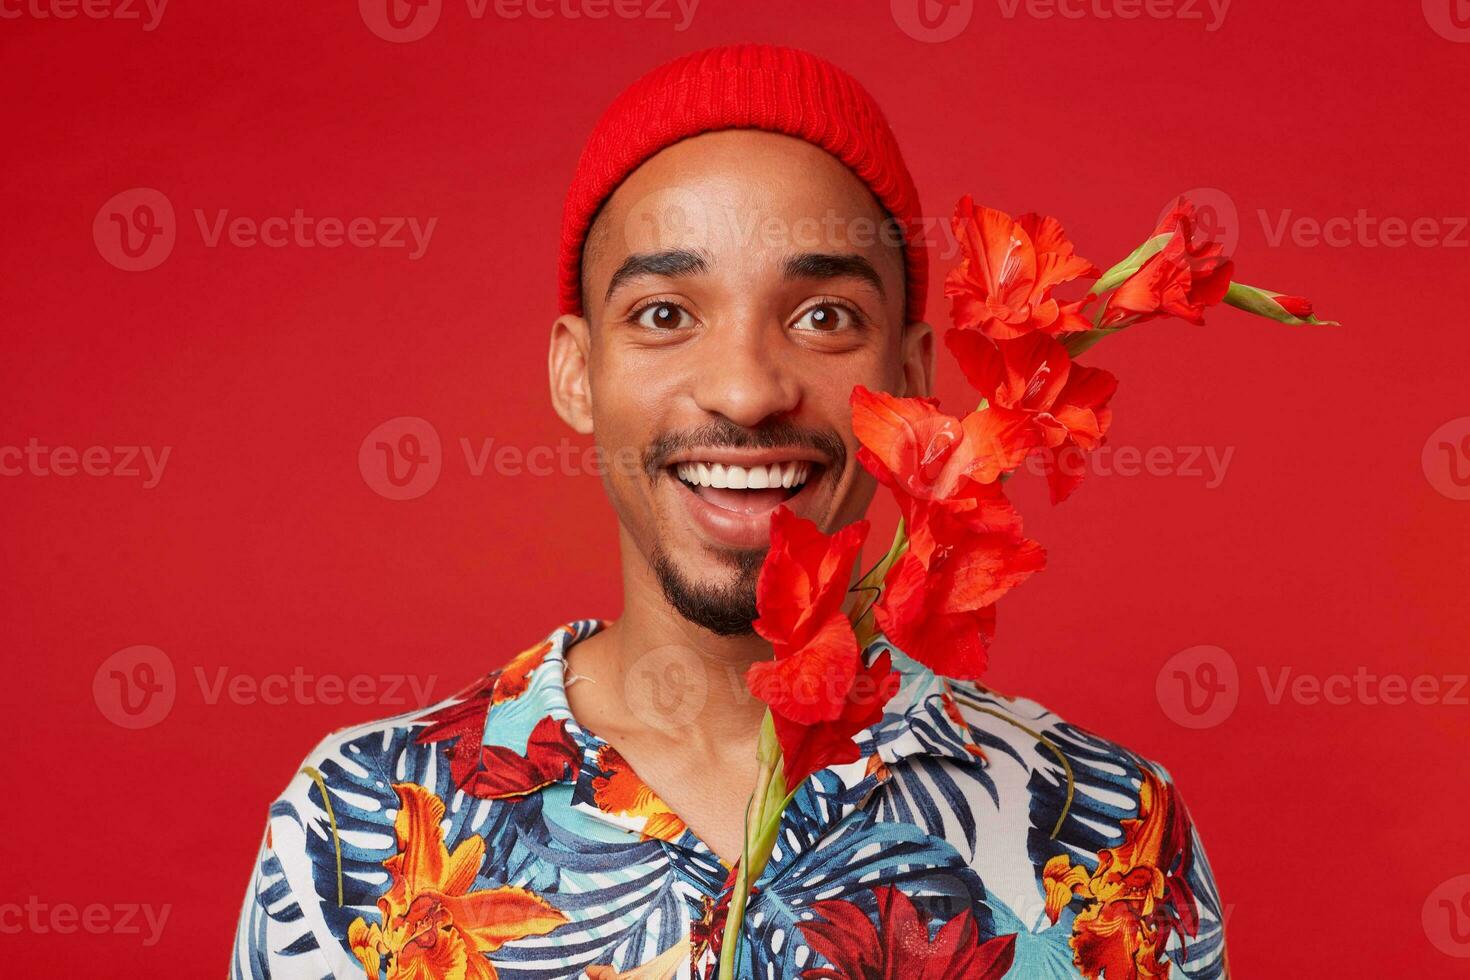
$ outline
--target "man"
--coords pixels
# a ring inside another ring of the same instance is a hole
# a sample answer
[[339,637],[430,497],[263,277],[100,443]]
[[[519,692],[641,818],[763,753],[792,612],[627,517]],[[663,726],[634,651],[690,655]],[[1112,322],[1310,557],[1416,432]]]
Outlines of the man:
[[[275,805],[238,928],[233,977],[713,977],[765,705],[743,691],[743,671],[772,650],[753,630],[755,582],[778,503],[832,532],[864,515],[876,485],[858,464],[847,401],[855,384],[908,397],[931,391],[934,334],[923,318],[927,269],[914,186],[879,108],[849,75],[802,51],[746,44],[702,52],[660,67],[617,98],[586,145],[564,210],[560,315],[552,328],[549,364],[554,407],[574,430],[592,435],[607,462],[605,484],[619,521],[624,607],[616,621],[572,621],[440,706],[334,734],[315,750]],[[893,650],[904,683],[880,722],[860,735],[861,761],[816,772],[797,793],[744,918],[740,973],[760,977],[1226,977],[1221,908],[1201,845],[1165,769],[1025,701],[938,678]]]

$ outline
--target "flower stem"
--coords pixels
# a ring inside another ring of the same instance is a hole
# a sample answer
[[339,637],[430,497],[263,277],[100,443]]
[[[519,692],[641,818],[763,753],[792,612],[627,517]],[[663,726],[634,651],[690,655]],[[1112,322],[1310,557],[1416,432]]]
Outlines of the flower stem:
[[781,814],[789,800],[781,767],[782,758],[771,715],[768,709],[763,718],[757,752],[759,766],[756,786],[747,804],[743,852],[737,868],[723,933],[718,976],[719,980],[734,980],[741,943],[742,926],[751,888],[764,870],[773,851]]
[[1103,339],[1123,329],[1124,328],[1101,328],[1066,334],[1061,341],[1069,356],[1074,358],[1089,349]]
[[858,641],[858,646],[861,651],[876,637],[877,631],[873,621],[873,609],[881,593],[883,580],[893,564],[907,547],[908,539],[905,521],[900,517],[894,538],[887,552],[869,571],[862,576],[852,590],[858,593],[859,597],[850,615]]

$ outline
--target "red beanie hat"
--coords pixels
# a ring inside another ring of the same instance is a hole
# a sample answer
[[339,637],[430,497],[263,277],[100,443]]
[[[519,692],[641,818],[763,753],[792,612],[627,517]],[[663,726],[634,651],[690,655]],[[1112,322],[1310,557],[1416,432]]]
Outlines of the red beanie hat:
[[875,101],[848,73],[807,52],[777,45],[741,44],[713,48],[688,55],[654,69],[621,93],[599,119],[581,155],[564,207],[559,260],[560,312],[581,315],[580,263],[584,239],[599,208],[629,174],[659,151],[687,137],[714,130],[748,128],[795,136],[819,147],[841,160],[869,189],[901,227],[905,240],[907,319],[911,322],[923,319],[927,278],[927,253],[923,240],[918,196],[895,139]]

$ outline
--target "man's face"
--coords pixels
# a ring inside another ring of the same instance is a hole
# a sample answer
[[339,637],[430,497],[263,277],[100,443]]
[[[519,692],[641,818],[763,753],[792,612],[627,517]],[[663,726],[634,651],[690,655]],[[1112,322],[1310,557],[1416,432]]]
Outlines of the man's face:
[[[625,533],[654,570],[666,597],[684,617],[722,635],[748,632],[755,613],[755,582],[769,538],[769,514],[780,503],[829,532],[863,516],[876,485],[857,462],[848,401],[854,385],[909,395],[928,394],[933,341],[927,324],[905,325],[904,264],[897,231],[869,190],[840,161],[806,142],[776,134],[733,130],[705,134],[668,147],[635,170],[608,200],[587,239],[582,278],[586,322],[561,333],[577,335],[587,421],[608,464],[604,481]],[[553,336],[553,382],[557,374],[557,337]]]

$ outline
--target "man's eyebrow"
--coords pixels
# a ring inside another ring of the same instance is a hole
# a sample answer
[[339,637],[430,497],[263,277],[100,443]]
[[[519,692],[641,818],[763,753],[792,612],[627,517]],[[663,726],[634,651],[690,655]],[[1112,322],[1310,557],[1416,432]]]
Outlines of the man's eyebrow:
[[783,263],[783,273],[786,278],[830,279],[846,277],[858,278],[870,284],[881,297],[885,294],[882,280],[874,266],[864,257],[854,254],[816,253],[809,252],[789,257]]
[[679,277],[705,272],[708,268],[708,262],[702,250],[669,249],[646,253],[638,253],[628,256],[613,274],[605,294],[605,302],[617,288],[630,280],[644,276]]

